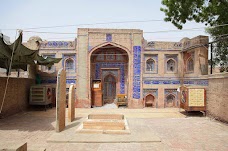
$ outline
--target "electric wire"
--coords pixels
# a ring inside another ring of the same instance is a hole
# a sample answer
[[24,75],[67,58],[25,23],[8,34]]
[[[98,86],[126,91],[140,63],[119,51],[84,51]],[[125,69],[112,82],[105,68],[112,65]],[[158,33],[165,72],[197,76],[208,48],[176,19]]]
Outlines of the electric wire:
[[[34,27],[23,28],[27,30],[28,29],[37,29],[52,28],[58,28],[73,27],[86,26],[97,25],[112,24],[118,24],[129,23],[133,23],[148,22],[152,22],[156,21],[154,22],[165,21],[163,20],[153,19],[155,20],[144,20],[128,21],[124,21],[108,22],[102,22],[92,23],[78,24],[64,25],[50,26]],[[14,29],[2,29],[5,30],[16,30]]]

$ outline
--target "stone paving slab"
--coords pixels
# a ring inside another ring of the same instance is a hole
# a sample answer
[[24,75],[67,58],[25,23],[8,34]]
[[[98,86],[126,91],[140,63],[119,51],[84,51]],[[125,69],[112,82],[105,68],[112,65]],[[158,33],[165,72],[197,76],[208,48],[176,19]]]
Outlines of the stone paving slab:
[[[66,122],[66,127],[64,131],[66,134],[76,127],[91,113],[101,113],[110,112],[123,114],[127,117],[129,126],[134,130],[143,131],[146,129],[153,133],[161,139],[161,142],[119,143],[47,143],[47,138],[49,138],[55,133],[54,129],[55,125],[55,108],[45,111],[34,111],[24,112],[8,117],[5,119],[0,119],[0,142],[15,141],[21,140],[19,141],[27,142],[28,150],[35,148],[46,148],[47,151],[133,151],[176,151],[180,150],[189,151],[197,150],[202,151],[228,151],[228,125],[202,116],[194,115],[186,116],[188,115],[179,112],[179,109],[174,108],[158,109],[147,108],[143,109],[110,109],[106,110],[96,109],[76,109],[76,119],[71,123]],[[135,128],[131,126],[135,124]]]
[[148,133],[143,132],[145,133],[132,133],[129,135],[110,134],[81,134],[75,133],[75,135],[73,136],[71,136],[63,134],[54,134],[49,138],[47,140],[48,143],[138,143],[161,142],[161,140],[158,136],[153,133]]
[[47,141],[49,143],[148,143],[157,142],[161,142],[161,139],[155,135],[144,135],[142,139],[141,135],[119,135],[113,134],[115,135],[105,134],[78,134],[73,137],[66,136],[64,135],[55,134],[48,138]]

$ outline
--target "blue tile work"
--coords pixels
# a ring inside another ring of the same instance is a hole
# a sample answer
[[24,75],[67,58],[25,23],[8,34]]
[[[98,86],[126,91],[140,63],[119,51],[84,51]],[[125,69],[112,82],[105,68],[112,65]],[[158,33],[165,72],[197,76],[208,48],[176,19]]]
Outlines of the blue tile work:
[[140,80],[141,74],[141,46],[134,46],[133,49],[133,56],[134,54],[133,59],[133,98],[138,99],[140,99],[140,82],[141,78]]
[[74,42],[72,41],[50,41],[46,42],[42,42],[41,44],[41,48],[74,48],[75,46]]
[[208,86],[208,80],[184,80],[184,84],[191,85],[197,85]]
[[112,34],[108,33],[106,35],[106,40],[107,42],[111,42],[112,40]]
[[[144,84],[148,84],[148,85],[152,84],[156,84],[160,85],[165,84],[163,85],[170,84],[179,85],[181,84],[180,80],[144,80],[144,82],[143,80]],[[208,80],[202,80],[198,79],[200,80],[184,80],[184,84],[187,85],[197,85],[208,86]]]
[[76,80],[74,79],[66,79],[66,84],[72,84],[70,83],[76,84]]
[[158,89],[143,89],[143,97],[145,98],[148,94],[152,94],[155,98],[158,98]]
[[101,79],[101,68],[119,68],[120,70],[120,94],[125,94],[125,74],[124,70],[125,71],[124,69],[125,63],[110,63],[98,62],[100,63],[96,63],[95,68],[95,78],[97,79]]
[[144,84],[171,84],[180,85],[180,80],[144,80]]

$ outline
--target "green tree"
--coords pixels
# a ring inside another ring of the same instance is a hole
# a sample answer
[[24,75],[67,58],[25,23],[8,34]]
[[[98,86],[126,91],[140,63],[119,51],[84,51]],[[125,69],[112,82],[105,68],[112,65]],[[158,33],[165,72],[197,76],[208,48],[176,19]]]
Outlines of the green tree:
[[182,29],[184,24],[188,21],[193,21],[198,22],[205,23],[206,26],[213,26],[213,28],[207,28],[206,32],[207,32],[212,36],[213,40],[218,42],[212,44],[215,46],[213,50],[213,54],[217,57],[214,57],[213,61],[215,64],[219,64],[222,66],[226,66],[227,68],[228,62],[228,39],[225,37],[228,37],[228,0],[162,0],[162,4],[166,7],[160,9],[164,12],[166,16],[164,20],[173,23],[178,29]]

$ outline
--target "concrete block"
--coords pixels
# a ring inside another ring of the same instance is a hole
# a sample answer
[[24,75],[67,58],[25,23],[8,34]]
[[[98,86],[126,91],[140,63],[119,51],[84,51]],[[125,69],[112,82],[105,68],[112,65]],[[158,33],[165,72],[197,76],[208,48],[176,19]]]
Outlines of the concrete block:
[[66,100],[66,72],[62,69],[60,69],[58,73],[57,80],[56,98],[56,132],[60,132],[64,130],[65,126],[65,116]]
[[71,122],[74,120],[75,116],[75,89],[73,83],[70,87],[69,92],[68,107],[68,121]]

